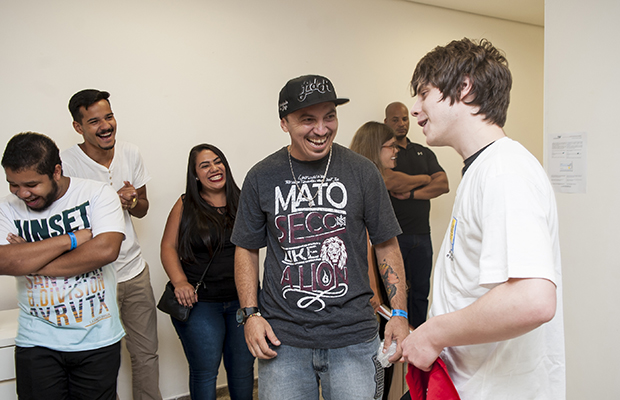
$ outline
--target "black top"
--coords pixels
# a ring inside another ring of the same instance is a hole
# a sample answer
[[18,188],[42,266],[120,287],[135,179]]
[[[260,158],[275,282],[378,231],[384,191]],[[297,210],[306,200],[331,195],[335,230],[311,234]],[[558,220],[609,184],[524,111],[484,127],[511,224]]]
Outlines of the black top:
[[[230,242],[230,238],[231,232],[227,232],[226,239],[224,244],[221,249],[216,250],[215,257],[209,268],[204,280],[205,285],[201,285],[198,291],[198,300],[209,302],[223,302],[237,300],[238,298],[234,278],[234,255],[236,246]],[[181,260],[183,270],[187,277],[189,283],[195,286],[202,275],[211,258],[207,248],[199,237],[195,236],[191,243],[195,261],[191,263]]]
[[493,141],[466,159],[464,161],[464,166],[462,170],[462,176],[464,175],[467,170],[479,155],[492,144],[495,142]]
[[[430,234],[429,216],[430,210],[430,200],[420,200],[414,199],[400,200],[390,196],[394,210],[404,235],[405,234]],[[445,171],[439,164],[435,155],[429,148],[412,142],[408,138],[406,148],[399,146],[400,150],[397,157],[396,167],[392,170],[402,172],[412,175],[417,175],[422,174],[431,175],[435,173]]]

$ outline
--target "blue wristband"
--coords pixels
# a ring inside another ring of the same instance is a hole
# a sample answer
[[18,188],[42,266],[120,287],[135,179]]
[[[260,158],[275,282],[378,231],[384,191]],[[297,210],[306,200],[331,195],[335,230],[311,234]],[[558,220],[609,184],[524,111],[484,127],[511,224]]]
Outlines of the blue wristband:
[[77,246],[77,240],[75,234],[72,232],[67,233],[67,234],[70,238],[71,242],[71,246],[70,251],[75,249]]
[[401,317],[408,318],[408,314],[406,311],[398,309],[392,309],[392,317],[397,316]]

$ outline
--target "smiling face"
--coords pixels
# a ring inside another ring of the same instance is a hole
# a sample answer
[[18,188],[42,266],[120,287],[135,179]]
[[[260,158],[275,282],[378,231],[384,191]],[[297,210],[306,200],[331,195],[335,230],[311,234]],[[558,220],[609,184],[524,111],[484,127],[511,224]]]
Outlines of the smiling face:
[[324,157],[328,154],[338,129],[338,122],[335,103],[329,102],[325,102],[298,110],[281,119],[281,126],[284,131],[290,134],[291,140],[290,153],[292,157],[302,161],[311,161],[318,160]]
[[9,168],[5,168],[6,177],[11,193],[15,195],[26,203],[27,207],[35,211],[42,211],[46,209],[57,199],[59,194],[58,181],[61,176],[61,167],[57,164],[52,180],[48,175],[40,174],[36,171],[35,167],[18,171],[17,172]]
[[98,151],[103,150],[110,150],[114,148],[115,142],[115,136],[117,124],[110,106],[107,100],[102,99],[86,108],[80,106],[80,112],[82,116],[81,122],[73,122],[74,129],[79,133],[83,135],[85,145],[87,149]]
[[226,178],[226,169],[220,157],[210,150],[203,150],[196,156],[195,172],[202,186],[201,192],[218,192],[225,190]]
[[387,168],[391,169],[396,166],[396,161],[398,150],[396,143],[396,138],[392,138],[383,144],[380,153],[380,160],[383,168]]
[[453,144],[455,128],[458,124],[458,109],[462,103],[457,101],[451,106],[449,98],[442,99],[442,94],[437,87],[428,84],[418,88],[417,93],[417,100],[411,111],[411,115],[417,118],[418,125],[422,127],[428,145],[437,146],[449,146]]

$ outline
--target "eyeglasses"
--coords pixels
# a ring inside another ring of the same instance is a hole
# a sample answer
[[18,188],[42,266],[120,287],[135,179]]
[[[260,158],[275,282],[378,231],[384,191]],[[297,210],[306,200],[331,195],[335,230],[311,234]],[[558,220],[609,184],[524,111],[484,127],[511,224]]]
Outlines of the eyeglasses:
[[394,150],[399,150],[399,146],[395,143],[391,145],[383,145],[382,148],[390,148]]

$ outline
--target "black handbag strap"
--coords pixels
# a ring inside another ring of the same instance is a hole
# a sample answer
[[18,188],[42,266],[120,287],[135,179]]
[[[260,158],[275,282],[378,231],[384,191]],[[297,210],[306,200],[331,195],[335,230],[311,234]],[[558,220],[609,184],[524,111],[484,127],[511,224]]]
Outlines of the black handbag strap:
[[203,280],[208,270],[214,259],[219,252],[221,246],[219,246],[213,254],[202,275],[200,279],[197,283],[195,287],[194,293],[197,294],[197,292],[200,286],[204,284]]

